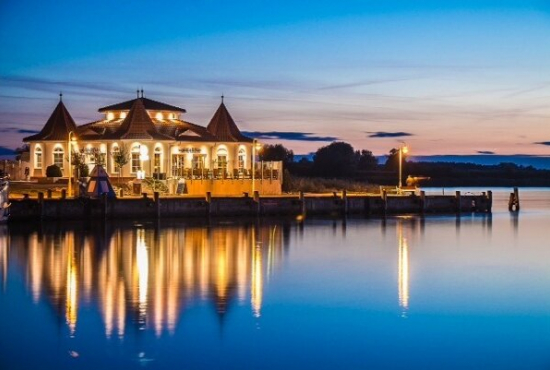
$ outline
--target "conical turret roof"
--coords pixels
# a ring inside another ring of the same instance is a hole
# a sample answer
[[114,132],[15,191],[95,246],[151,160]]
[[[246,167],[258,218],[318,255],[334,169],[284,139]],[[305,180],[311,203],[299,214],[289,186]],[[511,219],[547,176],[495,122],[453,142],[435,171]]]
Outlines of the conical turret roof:
[[121,124],[119,128],[108,137],[108,139],[144,139],[167,140],[172,140],[174,139],[158,132],[152,120],[144,107],[143,98],[137,98],[134,102],[128,114]]
[[207,130],[215,136],[221,141],[228,142],[250,142],[253,140],[247,137],[242,134],[236,125],[233,119],[229,113],[223,101],[215,113],[207,127]]
[[76,135],[76,125],[70,114],[61,100],[60,100],[50,117],[40,132],[37,134],[24,138],[23,141],[39,141],[44,140],[61,141],[68,140],[69,134],[72,130]]

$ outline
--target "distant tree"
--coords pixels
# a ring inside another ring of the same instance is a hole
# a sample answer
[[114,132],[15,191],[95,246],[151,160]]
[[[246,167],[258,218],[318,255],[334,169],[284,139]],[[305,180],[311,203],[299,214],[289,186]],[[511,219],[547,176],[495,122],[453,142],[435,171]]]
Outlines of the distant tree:
[[366,150],[356,151],[356,155],[358,158],[357,169],[361,171],[367,171],[376,170],[378,167],[378,159],[373,155],[371,151]]
[[288,149],[279,143],[274,145],[267,145],[263,146],[259,156],[261,161],[283,161],[285,168],[289,163],[293,162],[294,156],[293,151]]
[[319,148],[315,154],[314,158],[313,169],[314,174],[318,176],[325,177],[343,178],[353,176],[357,168],[358,158],[353,148],[350,144],[343,142],[334,142],[329,145]]

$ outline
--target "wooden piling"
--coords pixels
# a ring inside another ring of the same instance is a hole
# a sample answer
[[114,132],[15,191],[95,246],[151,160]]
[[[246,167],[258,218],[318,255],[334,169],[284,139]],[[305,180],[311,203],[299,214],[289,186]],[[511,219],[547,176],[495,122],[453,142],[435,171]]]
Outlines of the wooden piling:
[[517,212],[520,210],[519,191],[517,187],[515,187],[513,193],[510,193],[509,201],[508,203],[508,207],[509,211],[513,211]]
[[383,189],[381,194],[381,198],[383,203],[383,213],[386,214],[387,210],[387,190],[385,189]]
[[42,192],[38,192],[38,201],[40,212],[39,210],[39,215],[41,219],[44,217],[44,193]]
[[347,192],[348,191],[344,190],[342,192],[342,199],[344,204],[343,205],[343,211],[344,215],[348,215],[349,211],[348,200],[347,196]]
[[52,199],[52,189],[47,189],[47,199]]
[[154,191],[154,196],[155,208],[156,212],[155,215],[157,219],[160,219],[161,213],[160,194],[157,190],[155,193]]
[[461,212],[461,193],[460,191],[456,191],[455,199],[456,205],[455,204],[456,210],[456,212],[459,213]]
[[304,193],[305,192],[301,191],[299,192],[299,196],[301,207],[301,215],[305,217],[307,208],[306,207],[306,203]]
[[425,198],[426,200],[425,191],[421,190],[423,191],[420,191],[420,212],[423,213],[425,212],[425,207],[426,203]]
[[64,200],[66,199],[67,192],[66,189],[62,189],[61,192],[61,199]]
[[490,189],[487,193],[487,207],[486,211],[490,213],[492,212],[493,195],[491,190]]
[[211,192],[206,192],[206,198],[205,198],[207,205],[207,215],[210,216],[212,212],[212,196]]

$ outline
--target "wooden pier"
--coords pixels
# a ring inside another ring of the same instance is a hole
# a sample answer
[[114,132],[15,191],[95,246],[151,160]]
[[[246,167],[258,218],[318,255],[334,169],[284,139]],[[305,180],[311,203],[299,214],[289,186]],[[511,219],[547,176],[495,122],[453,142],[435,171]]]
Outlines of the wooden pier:
[[422,214],[475,212],[488,213],[492,211],[492,192],[488,191],[478,195],[462,194],[458,191],[453,195],[426,195],[423,191],[418,194],[404,195],[395,195],[384,192],[380,195],[352,195],[343,190],[330,196],[304,194],[281,196],[259,196],[258,191],[251,197],[247,195],[240,197],[215,197],[208,193],[203,197],[162,197],[156,192],[152,197],[146,194],[139,198],[97,199],[81,198],[69,199],[65,197],[58,199],[46,199],[43,193],[39,193],[37,199],[26,198],[11,201],[10,222],[34,220],[80,220],[85,219],[100,220],[133,219],[187,218],[204,218],[222,216],[292,216],[320,215],[324,216],[412,214]]

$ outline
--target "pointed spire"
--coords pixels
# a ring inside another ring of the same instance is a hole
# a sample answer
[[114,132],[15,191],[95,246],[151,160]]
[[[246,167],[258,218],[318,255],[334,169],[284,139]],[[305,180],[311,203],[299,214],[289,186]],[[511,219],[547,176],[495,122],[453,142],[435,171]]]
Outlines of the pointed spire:
[[140,99],[139,98],[139,87],[136,91],[136,98]]
[[63,95],[61,91],[59,94],[60,100],[58,101],[62,102],[62,97]]
[[60,100],[53,112],[42,129],[38,134],[24,138],[23,141],[53,140],[57,141],[68,140],[69,132],[77,132],[76,124],[62,101],[62,95],[60,92]]
[[222,97],[222,101],[218,109],[215,113],[207,127],[207,130],[221,141],[228,142],[251,142],[252,140],[241,133],[227,109],[223,101],[223,95]]
[[145,97],[144,96],[144,91],[142,87],[141,89],[141,98]]

